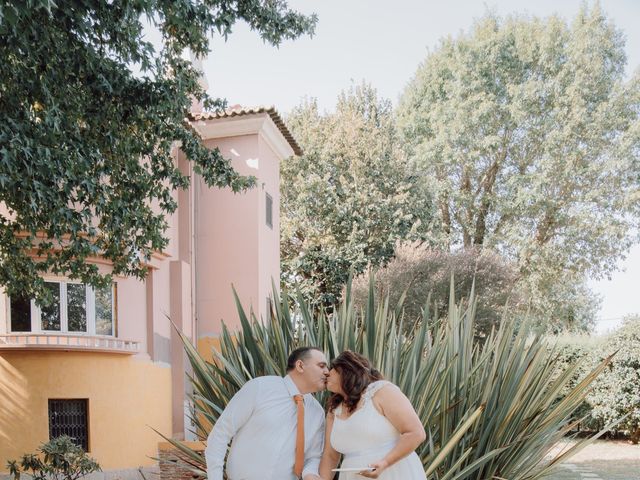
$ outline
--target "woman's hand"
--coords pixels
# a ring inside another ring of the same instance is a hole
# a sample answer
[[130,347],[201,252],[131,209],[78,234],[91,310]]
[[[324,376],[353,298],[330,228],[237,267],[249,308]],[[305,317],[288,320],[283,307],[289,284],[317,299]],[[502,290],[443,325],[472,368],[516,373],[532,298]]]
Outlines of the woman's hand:
[[367,478],[371,478],[375,479],[379,477],[383,471],[387,469],[389,465],[386,460],[380,460],[370,464],[370,468],[371,467],[375,469],[372,471],[364,471],[357,473],[360,475]]

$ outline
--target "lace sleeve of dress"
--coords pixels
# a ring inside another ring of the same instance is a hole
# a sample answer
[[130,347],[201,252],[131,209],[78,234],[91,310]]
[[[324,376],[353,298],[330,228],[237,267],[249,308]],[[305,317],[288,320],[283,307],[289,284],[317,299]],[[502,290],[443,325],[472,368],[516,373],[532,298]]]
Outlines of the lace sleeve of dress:
[[362,395],[365,401],[371,400],[377,391],[386,386],[390,384],[390,382],[384,380],[380,380],[371,383],[367,387],[365,391]]

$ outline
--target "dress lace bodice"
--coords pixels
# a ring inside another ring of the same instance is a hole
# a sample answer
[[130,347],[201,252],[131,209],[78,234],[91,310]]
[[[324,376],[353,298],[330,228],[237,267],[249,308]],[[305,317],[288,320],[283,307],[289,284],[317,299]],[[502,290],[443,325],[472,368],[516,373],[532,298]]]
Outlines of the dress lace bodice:
[[[373,400],[376,393],[384,387],[397,388],[387,381],[378,381],[370,384],[362,394],[360,405],[349,417],[344,418],[342,404],[334,410],[334,419],[330,439],[331,446],[337,451],[343,454],[342,467],[355,468],[362,468],[382,459],[395,447],[398,441],[400,434],[389,420],[376,409]],[[396,463],[380,474],[379,480],[426,480],[425,474],[420,460],[414,451]],[[358,480],[364,478],[353,472],[341,472],[339,480]]]
[[338,452],[346,454],[368,450],[382,446],[394,441],[399,437],[399,433],[387,418],[378,411],[373,403],[373,396],[382,388],[391,384],[386,381],[378,381],[370,384],[362,395],[359,407],[346,418],[342,418],[343,413],[342,404],[336,410],[330,439],[333,447]]

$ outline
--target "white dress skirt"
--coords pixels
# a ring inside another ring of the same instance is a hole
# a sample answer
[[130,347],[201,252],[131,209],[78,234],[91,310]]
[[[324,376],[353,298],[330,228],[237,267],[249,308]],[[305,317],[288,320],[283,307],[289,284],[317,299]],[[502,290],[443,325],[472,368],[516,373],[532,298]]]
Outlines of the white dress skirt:
[[[378,381],[370,384],[362,395],[362,405],[346,419],[341,419],[342,409],[342,404],[336,409],[330,439],[332,447],[343,456],[341,468],[361,468],[380,460],[395,447],[398,441],[400,434],[386,417],[379,413],[371,400],[377,391],[390,383],[385,381]],[[412,452],[382,472],[378,480],[425,480],[426,476],[421,461],[416,453]],[[338,480],[361,480],[365,478],[354,472],[341,472]]]

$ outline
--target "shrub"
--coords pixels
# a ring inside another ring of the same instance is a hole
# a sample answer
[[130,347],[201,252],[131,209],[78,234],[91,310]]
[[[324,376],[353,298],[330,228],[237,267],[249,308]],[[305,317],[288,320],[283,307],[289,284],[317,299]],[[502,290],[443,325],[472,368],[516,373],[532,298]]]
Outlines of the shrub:
[[[602,337],[593,336],[587,333],[579,333],[566,331],[549,337],[549,355],[557,355],[557,375],[569,368],[575,368],[574,373],[560,393],[562,398],[580,383],[594,366],[596,349],[601,348],[603,341]],[[601,422],[597,422],[591,417],[592,407],[587,397],[576,410],[573,414],[573,418],[578,422],[575,427],[580,430],[597,430],[605,426]],[[595,379],[594,384],[597,383],[599,379]]]
[[[371,284],[364,310],[360,313],[354,306],[350,287],[346,289],[343,301],[330,314],[314,316],[309,304],[300,296],[294,301],[284,292],[280,298],[275,294],[274,312],[265,324],[250,316],[239,306],[242,330],[233,334],[223,327],[220,352],[214,350],[215,363],[205,362],[195,348],[183,337],[185,348],[193,369],[192,381],[197,414],[194,418],[199,436],[204,439],[224,406],[247,380],[260,375],[284,375],[288,352],[300,345],[318,345],[331,358],[346,349],[355,350],[370,358],[387,379],[397,384],[409,398],[426,428],[429,440],[419,447],[418,452],[430,478],[456,480],[507,478],[514,480],[534,480],[544,477],[561,461],[565,460],[591,440],[579,442],[568,450],[550,459],[545,459],[550,450],[573,426],[571,415],[582,403],[592,381],[608,364],[607,358],[583,380],[559,400],[559,394],[573,376],[579,364],[557,371],[557,355],[548,355],[546,338],[531,332],[525,324],[517,328],[514,321],[502,321],[497,331],[489,335],[481,345],[473,340],[475,302],[472,295],[464,307],[456,303],[451,294],[447,318],[441,321],[431,317],[434,310],[427,308],[419,328],[405,335],[402,325],[402,300],[392,308],[387,297],[377,301]],[[183,453],[195,474],[206,475],[202,457],[181,442],[169,440]]]
[[619,330],[609,336],[604,344],[596,353],[596,360],[613,352],[617,352],[609,366],[597,380],[594,384],[593,392],[586,398],[592,407],[592,416],[600,425],[608,423],[615,419],[628,415],[625,420],[618,425],[617,429],[628,436],[633,443],[640,443],[640,317],[627,318]]
[[[432,307],[445,317],[447,313],[451,275],[455,278],[455,295],[459,298],[468,296],[474,281],[477,301],[475,317],[476,325],[476,334],[484,337],[498,324],[508,301],[512,314],[525,304],[525,296],[515,286],[519,276],[515,267],[490,250],[468,249],[455,252],[447,252],[416,243],[405,243],[397,246],[394,258],[383,268],[374,273],[375,285],[380,295],[388,294],[392,305],[396,304],[403,292],[407,292],[404,307],[407,325],[411,326],[421,318],[427,295],[431,295]],[[358,306],[364,305],[367,299],[369,286],[369,275],[365,274],[353,279],[353,298]]]
[[7,467],[14,480],[20,480],[21,474],[29,475],[35,480],[76,480],[90,473],[102,470],[97,462],[86,454],[82,448],[74,444],[71,438],[67,436],[60,436],[41,445],[38,449],[39,454],[24,454],[19,465],[16,460],[8,461]]
[[590,369],[605,357],[615,353],[610,364],[594,382],[592,389],[581,406],[574,414],[576,419],[581,419],[580,428],[595,431],[626,415],[626,418],[611,429],[611,433],[628,436],[633,443],[640,442],[640,318],[628,318],[619,330],[605,337],[590,336],[585,334],[568,333],[552,337],[557,346],[559,371],[576,364],[581,364],[561,394],[565,394],[587,376]]

